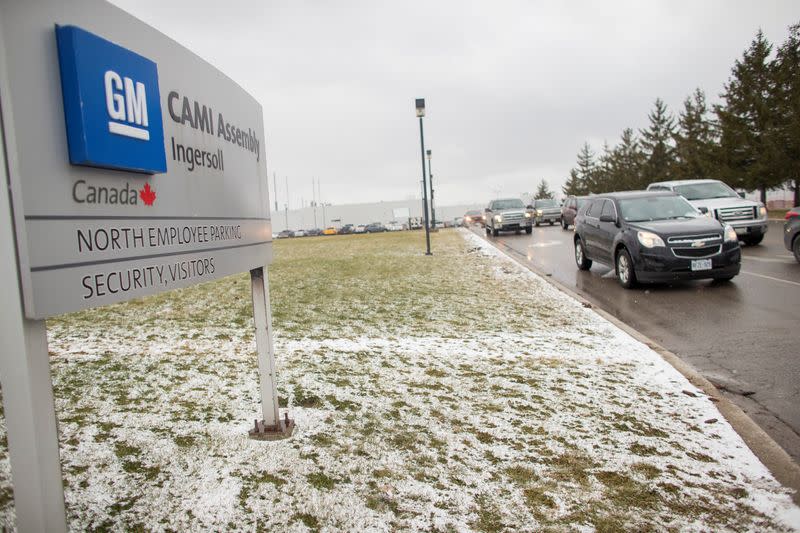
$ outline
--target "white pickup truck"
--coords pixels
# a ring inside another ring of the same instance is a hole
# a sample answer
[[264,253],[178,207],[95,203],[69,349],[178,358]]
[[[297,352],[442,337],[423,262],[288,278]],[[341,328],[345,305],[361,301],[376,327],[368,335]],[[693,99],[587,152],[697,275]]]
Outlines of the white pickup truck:
[[668,190],[673,191],[682,196],[696,208],[703,213],[733,227],[741,241],[749,245],[756,245],[761,242],[768,228],[767,211],[763,204],[742,198],[737,192],[721,181],[709,179],[696,179],[658,182],[648,185],[647,190]]

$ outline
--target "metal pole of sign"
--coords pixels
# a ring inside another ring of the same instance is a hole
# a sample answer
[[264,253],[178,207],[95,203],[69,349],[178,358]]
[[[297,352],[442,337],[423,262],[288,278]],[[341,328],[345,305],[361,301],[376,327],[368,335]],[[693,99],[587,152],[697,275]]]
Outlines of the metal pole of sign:
[[8,185],[9,179],[4,136],[0,145],[0,167],[3,179],[0,191],[0,279],[7,280],[9,285],[17,288],[16,294],[0,307],[0,336],[4,347],[0,355],[0,378],[11,468],[18,531],[48,531],[65,532],[67,528],[58,440],[57,423],[50,370],[45,321],[25,319],[13,230],[14,227]]
[[269,287],[266,267],[250,270],[256,343],[258,358],[260,385],[260,395],[262,410],[262,420],[256,420],[254,429],[249,433],[252,437],[268,440],[290,436],[293,430],[294,422],[288,418],[288,413],[284,420],[280,420],[278,397],[276,383],[274,351],[271,318],[271,308],[269,294]]

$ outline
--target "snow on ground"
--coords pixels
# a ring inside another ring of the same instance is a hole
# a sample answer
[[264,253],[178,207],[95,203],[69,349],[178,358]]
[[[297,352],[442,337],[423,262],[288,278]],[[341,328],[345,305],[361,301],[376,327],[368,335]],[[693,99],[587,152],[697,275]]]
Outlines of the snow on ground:
[[[111,307],[62,316],[48,322],[68,513],[71,530],[446,531],[611,531],[615,530],[694,531],[792,531],[800,525],[800,510],[717,411],[713,403],[655,353],[466,231],[443,231],[434,235],[434,257],[424,257],[419,232],[298,239],[275,242],[277,260],[270,268],[280,397],[298,424],[294,437],[278,442],[249,441],[247,431],[260,410],[248,278],[241,276]],[[4,426],[0,430],[0,525],[14,523]]]

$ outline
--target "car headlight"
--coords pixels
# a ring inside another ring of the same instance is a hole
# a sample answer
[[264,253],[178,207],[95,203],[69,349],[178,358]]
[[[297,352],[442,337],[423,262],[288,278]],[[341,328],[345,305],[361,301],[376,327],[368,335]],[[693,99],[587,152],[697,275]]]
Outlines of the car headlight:
[[529,212],[527,212],[523,215],[527,218],[529,218],[533,215]]
[[502,222],[502,216],[500,215],[496,215],[494,218],[495,221],[498,222]]
[[766,218],[767,216],[767,211],[766,207],[762,206],[760,206],[759,209],[759,214],[760,218]]
[[734,242],[738,240],[738,237],[734,228],[728,224],[724,228],[724,242]]
[[651,232],[645,231],[637,231],[637,238],[640,244],[646,248],[665,247],[664,241],[657,235]]
[[537,216],[542,216],[543,213],[542,210],[538,210],[537,208],[536,213]]

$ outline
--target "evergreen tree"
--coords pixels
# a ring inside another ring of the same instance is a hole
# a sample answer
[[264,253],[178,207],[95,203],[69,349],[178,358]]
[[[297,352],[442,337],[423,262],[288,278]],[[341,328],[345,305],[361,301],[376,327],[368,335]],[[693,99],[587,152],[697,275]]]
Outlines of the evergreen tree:
[[567,180],[562,188],[562,191],[565,196],[574,195],[581,195],[585,194],[581,187],[580,180],[578,176],[577,170],[573,168],[570,171],[570,176]]
[[741,60],[737,60],[722,95],[726,105],[715,106],[720,128],[720,149],[728,184],[751,190],[760,189],[762,202],[766,202],[766,189],[780,185],[786,178],[776,171],[775,165],[776,147],[770,133],[774,120],[771,108],[774,85],[774,64],[769,61],[772,46],[759,30],[749,48],[745,51]]
[[595,167],[592,177],[590,188],[595,193],[609,192],[615,190],[615,179],[612,167],[613,152],[605,140],[603,147],[603,151]]
[[775,82],[772,101],[772,109],[776,119],[770,137],[770,144],[776,148],[775,161],[784,177],[789,180],[794,192],[794,206],[800,205],[800,23],[789,27],[789,38],[778,48],[774,66],[774,78]]
[[718,165],[715,159],[715,136],[713,126],[707,116],[708,110],[704,92],[698,88],[690,97],[685,98],[683,111],[679,114],[678,129],[673,136],[675,147],[675,158],[672,175],[674,179],[697,179],[714,178],[718,176]]
[[548,184],[546,180],[542,179],[539,184],[537,190],[535,194],[535,199],[550,199],[554,198],[554,194],[549,188]]
[[594,177],[596,169],[595,155],[592,151],[588,142],[585,142],[578,154],[576,173],[578,184],[577,188],[580,195],[585,195],[595,191],[591,190],[594,183]]
[[674,119],[669,113],[665,104],[661,99],[657,97],[653,111],[648,116],[650,123],[649,129],[640,130],[641,138],[641,145],[645,158],[640,181],[635,188],[640,189],[646,188],[649,183],[657,181],[662,181],[670,179],[674,160],[674,148],[672,144],[672,139],[674,132]]
[[620,143],[612,150],[610,161],[611,173],[613,180],[608,190],[635,190],[641,188],[644,181],[642,175],[645,160],[645,156],[641,149],[640,143],[632,129],[628,128],[623,130]]

